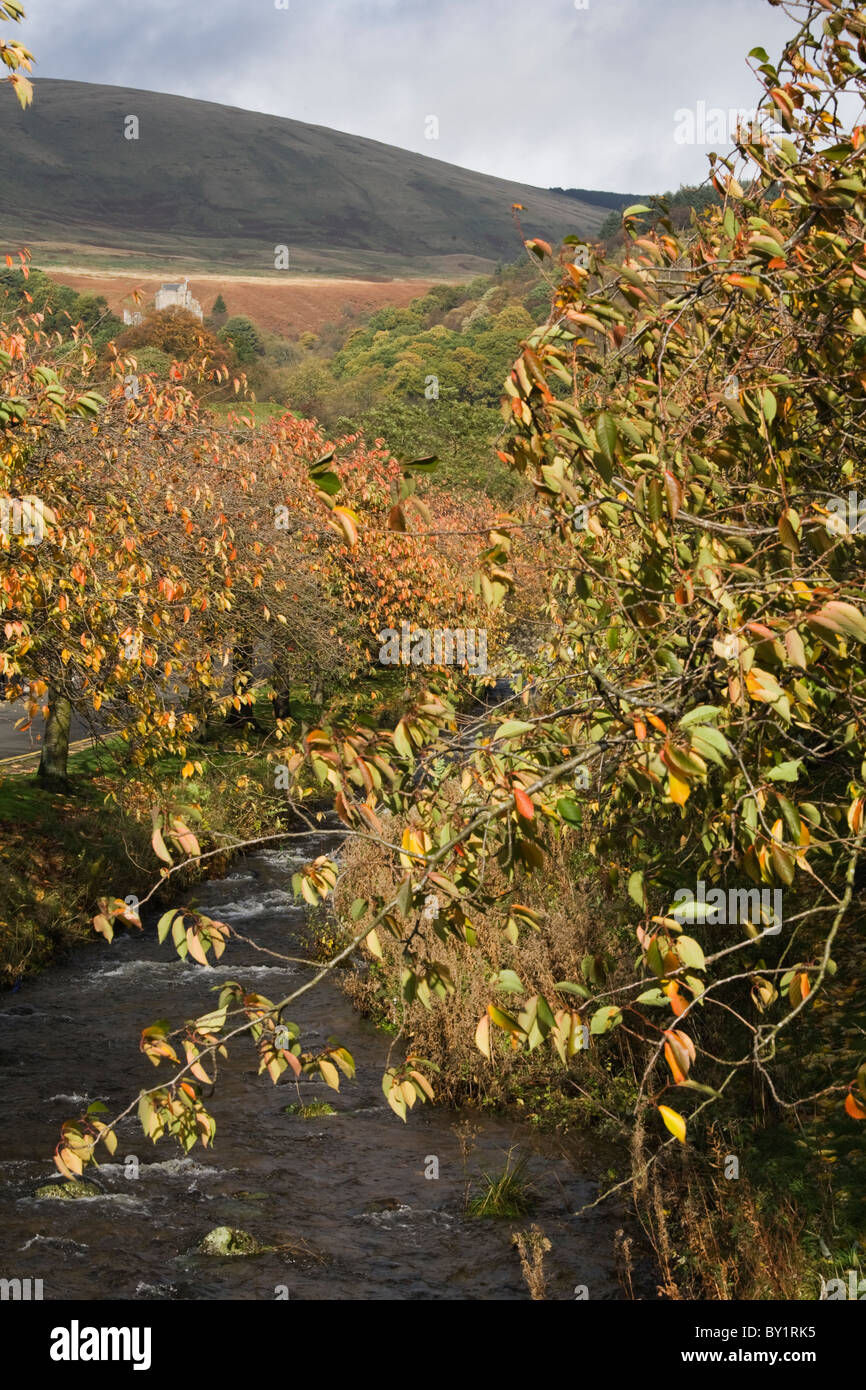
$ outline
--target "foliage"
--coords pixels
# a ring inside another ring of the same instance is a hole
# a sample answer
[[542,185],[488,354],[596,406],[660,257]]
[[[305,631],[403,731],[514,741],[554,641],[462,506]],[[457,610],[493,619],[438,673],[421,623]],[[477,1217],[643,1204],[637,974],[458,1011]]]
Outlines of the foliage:
[[532,1185],[526,1175],[527,1161],[523,1154],[514,1159],[512,1149],[507,1155],[503,1171],[497,1175],[484,1172],[480,1180],[481,1191],[468,1196],[467,1213],[476,1218],[518,1218],[527,1214],[532,1207]]
[[177,306],[162,310],[153,310],[146,315],[141,323],[129,327],[116,337],[117,348],[126,354],[134,354],[137,348],[156,349],[173,360],[184,362],[194,357],[207,359],[210,371],[200,377],[202,382],[206,381],[212,387],[214,368],[227,372],[236,370],[238,359],[230,342],[216,337],[190,312]]
[[86,334],[95,349],[102,350],[122,329],[121,320],[110,311],[104,296],[78,292],[53,281],[46,272],[30,266],[26,278],[23,269],[8,268],[0,272],[0,313],[11,314],[29,311],[42,314],[42,327],[46,332],[58,334],[65,339]]
[[[0,39],[0,58],[5,66],[10,69],[10,75],[2,80],[11,83],[21,107],[26,108],[32,101],[32,84],[22,73],[32,71],[33,54],[17,41]],[[24,10],[18,0],[3,0],[0,4],[0,21],[20,22],[24,17]]]
[[690,225],[692,211],[704,212],[709,208],[718,205],[720,198],[714,187],[705,185],[685,185],[676,190],[644,199],[628,198],[618,202],[616,210],[611,212],[602,224],[598,234],[600,240],[608,242],[615,239],[617,244],[622,242],[622,213],[625,208],[638,202],[647,201],[647,212],[630,218],[632,228],[639,226],[642,232],[666,218],[676,227],[683,228]]
[[284,1107],[284,1112],[302,1119],[311,1119],[326,1116],[332,1116],[338,1113],[332,1105],[322,1099],[317,1098],[309,1102],[291,1104]]
[[[230,344],[239,363],[246,365],[254,361],[256,357],[264,355],[264,346],[254,323],[248,317],[236,315],[229,318],[220,330],[218,335],[220,340]],[[218,312],[215,304],[214,313]]]
[[[551,1069],[580,1067],[582,1051],[628,1050],[637,1072],[633,1191],[645,1199],[669,1155],[707,1142],[707,1119],[759,1105],[849,1143],[866,1115],[866,1061],[862,1049],[863,944],[857,902],[866,819],[866,687],[862,528],[841,523],[834,501],[863,487],[866,312],[864,126],[842,120],[865,88],[866,16],[852,4],[803,0],[800,25],[777,67],[760,48],[750,55],[784,139],[746,132],[731,159],[712,158],[717,205],[702,210],[687,234],[641,203],[623,212],[627,254],[616,264],[599,247],[575,259],[571,237],[558,267],[550,245],[534,236],[525,249],[552,278],[547,320],[530,330],[526,310],[484,291],[469,315],[446,294],[377,315],[336,354],[334,376],[356,384],[387,371],[400,391],[417,394],[441,360],[462,400],[488,400],[492,367],[522,338],[501,402],[509,437],[499,456],[533,487],[536,509],[501,517],[417,491],[429,459],[402,465],[352,433],[335,445],[291,413],[258,432],[212,427],[182,384],[207,384],[215,366],[198,338],[166,388],[125,403],[119,384],[105,403],[84,390],[90,359],[47,366],[42,326],[7,325],[3,347],[3,490],[43,488],[49,531],[46,549],[18,546],[4,572],[5,672],[99,704],[125,700],[133,758],[191,746],[202,719],[164,699],[172,681],[222,708],[250,704],[251,633],[276,633],[275,670],[291,653],[278,628],[319,637],[323,659],[355,671],[374,631],[407,611],[429,626],[444,605],[494,625],[508,607],[522,531],[543,527],[546,601],[536,617],[542,632],[503,706],[456,721],[472,690],[448,671],[408,671],[399,720],[389,729],[366,717],[305,728],[281,742],[293,796],[327,785],[346,833],[386,849],[389,871],[349,904],[346,938],[313,982],[362,949],[378,964],[392,942],[399,953],[401,1001],[430,1010],[464,984],[446,957],[488,951],[491,928],[510,946],[547,925],[529,895],[549,871],[553,849],[579,833],[611,892],[626,901],[630,964],[588,951],[573,974],[532,991],[507,963],[496,971],[474,1033],[478,1067],[494,1067],[502,1051],[526,1053]],[[215,1136],[202,1091],[234,1038],[251,1038],[263,1073],[316,1075],[336,1089],[355,1063],[337,1043],[308,1051],[285,1014],[304,987],[271,1001],[234,982],[222,986],[214,1010],[175,1029],[163,1020],[143,1030],[142,1051],[177,1070],[138,1098],[140,1121],[153,1141],[170,1132],[188,1149]],[[158,934],[201,965],[228,949],[231,925],[170,908]],[[430,1060],[411,1055],[387,1068],[382,1089],[399,1118],[433,1095]],[[65,1125],[56,1159],[62,1173],[78,1175],[115,1130],[90,1114]],[[154,807],[153,850],[167,867],[200,849],[181,807]],[[297,893],[313,907],[339,892],[341,865],[324,854],[297,874]],[[132,683],[114,655],[125,631],[143,637]],[[472,592],[467,579],[462,531],[486,534]],[[216,695],[219,657],[245,650],[228,697]],[[701,884],[713,895],[678,914],[679,893]],[[303,622],[322,611],[346,613],[322,642],[320,622]],[[782,894],[781,923],[748,893]],[[275,506],[286,514],[284,539],[269,530]],[[94,925],[110,936],[109,901]]]

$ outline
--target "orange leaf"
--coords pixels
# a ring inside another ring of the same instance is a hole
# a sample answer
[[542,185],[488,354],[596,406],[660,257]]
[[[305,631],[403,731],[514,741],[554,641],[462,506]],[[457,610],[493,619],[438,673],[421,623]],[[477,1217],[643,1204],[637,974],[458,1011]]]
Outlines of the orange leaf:
[[534,819],[535,810],[534,805],[530,797],[521,788],[514,788],[514,795],[515,801],[518,812],[524,819],[529,820]]
[[857,1100],[850,1091],[846,1098],[844,1108],[850,1117],[857,1120],[866,1120],[866,1109]]
[[673,1050],[670,1044],[666,1042],[664,1046],[664,1054],[671,1071],[674,1080],[676,1084],[682,1083],[685,1079],[685,1075],[678,1064]]

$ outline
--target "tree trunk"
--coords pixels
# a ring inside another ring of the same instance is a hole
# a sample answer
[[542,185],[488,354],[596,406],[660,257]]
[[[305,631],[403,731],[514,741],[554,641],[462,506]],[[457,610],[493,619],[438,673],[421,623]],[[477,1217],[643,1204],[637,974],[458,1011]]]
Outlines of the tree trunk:
[[[236,641],[232,654],[233,683],[233,694],[240,697],[244,696],[252,682],[253,652],[253,643],[244,635]],[[230,707],[227,717],[227,724],[232,725],[250,726],[260,732],[260,727],[257,723],[252,705],[243,704],[240,710]]]
[[49,712],[37,775],[38,779],[46,786],[65,784],[67,780],[67,768],[72,707],[68,698],[52,690],[49,699]]

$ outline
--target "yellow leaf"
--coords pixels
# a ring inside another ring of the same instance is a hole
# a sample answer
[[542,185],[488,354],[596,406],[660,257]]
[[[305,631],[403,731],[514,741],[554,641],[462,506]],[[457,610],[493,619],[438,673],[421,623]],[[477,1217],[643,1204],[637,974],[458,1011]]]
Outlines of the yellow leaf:
[[427,836],[421,836],[410,828],[406,828],[403,833],[401,844],[403,852],[400,853],[400,863],[405,868],[410,869],[418,862],[414,856],[424,855],[429,843],[425,843]]
[[666,1127],[681,1143],[685,1143],[686,1133],[686,1122],[680,1114],[667,1106],[659,1105],[658,1109]]
[[19,74],[15,74],[9,80],[14,83],[16,95],[22,108],[26,108],[32,101],[33,91],[32,83],[30,81]]
[[354,548],[358,541],[357,523],[358,519],[355,513],[345,507],[334,507],[332,513],[350,548]]
[[318,1065],[320,1073],[323,1079],[329,1087],[335,1090],[339,1091],[339,1074],[334,1064],[324,1059],[320,1059]]
[[681,806],[685,804],[690,794],[690,788],[688,783],[673,773],[669,771],[668,786],[668,790],[671,800],[676,804]]

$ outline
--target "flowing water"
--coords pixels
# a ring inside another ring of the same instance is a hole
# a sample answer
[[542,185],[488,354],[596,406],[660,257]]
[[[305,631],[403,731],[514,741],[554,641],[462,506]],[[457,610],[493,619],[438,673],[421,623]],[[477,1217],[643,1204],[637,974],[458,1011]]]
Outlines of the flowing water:
[[[162,1017],[176,1025],[215,1006],[212,985],[232,978],[276,1001],[305,978],[307,967],[282,964],[233,942],[217,968],[179,961],[169,943],[159,947],[152,921],[144,929],[86,949],[0,1000],[0,1232],[0,1278],[42,1279],[44,1299],[469,1299],[517,1299],[529,1297],[510,1235],[537,1222],[553,1246],[545,1260],[548,1298],[571,1299],[582,1284],[591,1299],[623,1298],[614,1270],[615,1233],[623,1218],[604,1206],[577,1218],[574,1212],[597,1194],[596,1184],[559,1140],[539,1136],[529,1127],[471,1111],[475,1147],[465,1155],[458,1128],[468,1115],[418,1104],[405,1125],[389,1110],[380,1087],[390,1039],[355,1013],[335,982],[324,981],[286,1012],[300,1027],[303,1048],[317,1049],[333,1034],[354,1055],[359,1073],[336,1094],[319,1081],[259,1078],[250,1043],[238,1039],[209,1107],[217,1120],[216,1144],[185,1156],[172,1139],[150,1144],[133,1116],[121,1124],[116,1159],[90,1171],[104,1195],[70,1201],[34,1197],[36,1187],[58,1176],[50,1157],[62,1123],[95,1099],[106,1103],[112,1116],[161,1076],[137,1049],[140,1029]],[[263,850],[240,861],[227,877],[198,886],[195,900],[203,910],[273,950],[298,953],[305,912],[291,897],[291,871],[325,849],[323,838],[312,833],[286,850]],[[536,1202],[530,1217],[475,1220],[465,1214],[466,1183],[485,1170],[500,1172],[512,1145],[527,1156]],[[241,1227],[274,1251],[250,1257],[214,1258],[194,1253],[205,1233],[217,1226]],[[285,1113],[286,1104],[322,1097],[338,1114],[307,1120]]]

